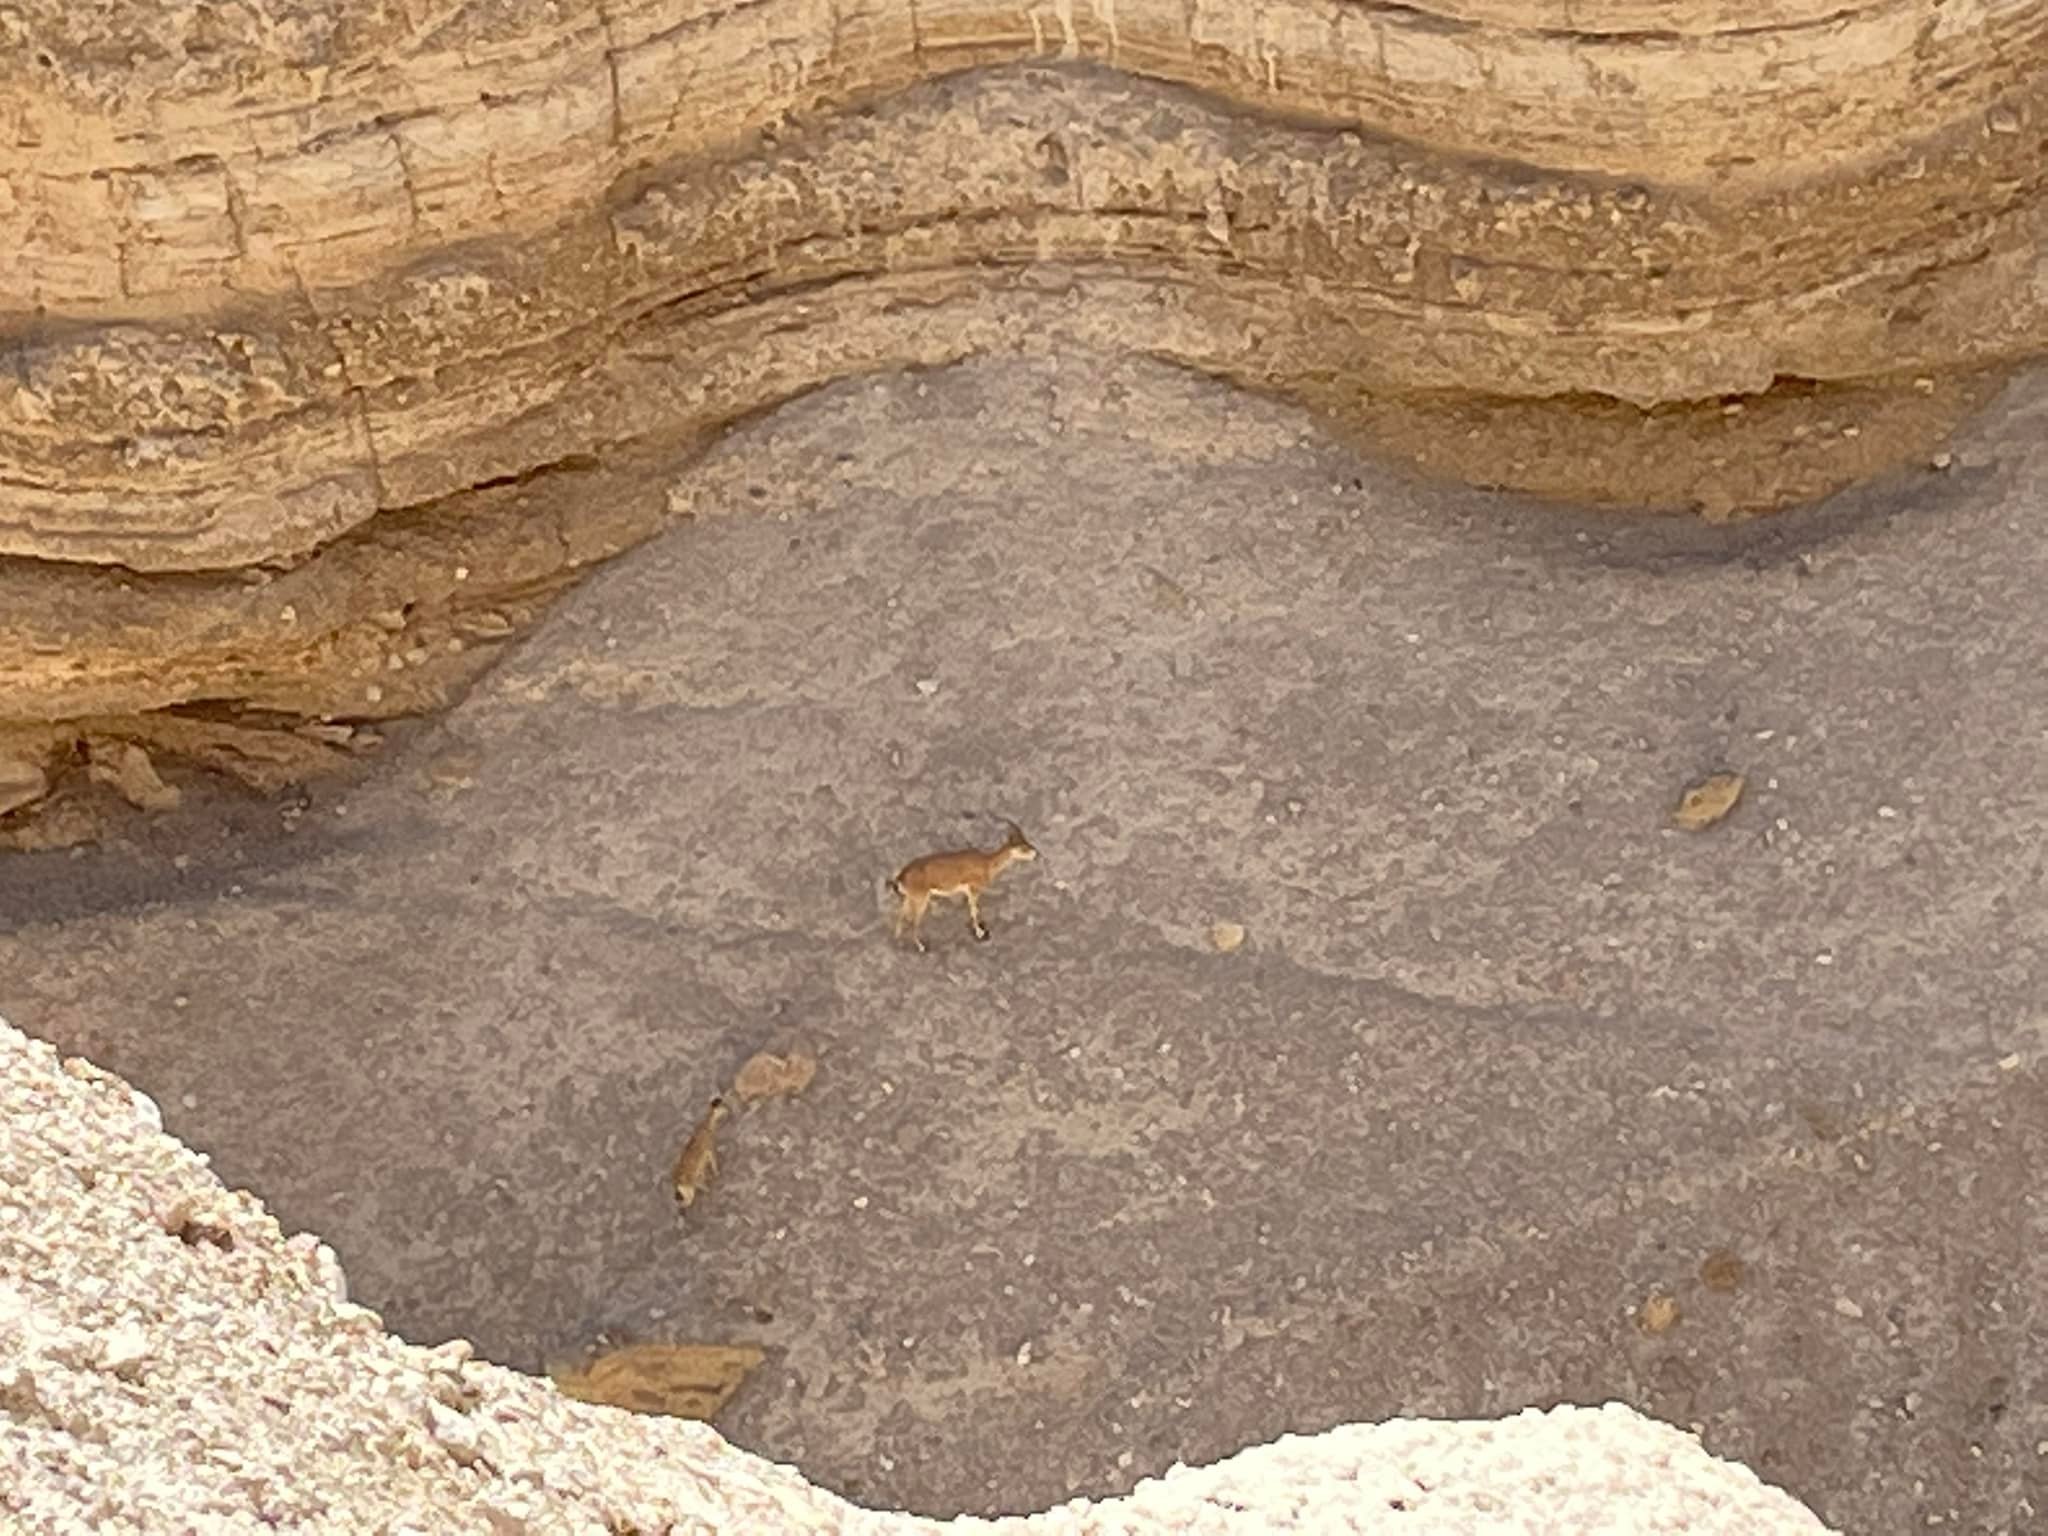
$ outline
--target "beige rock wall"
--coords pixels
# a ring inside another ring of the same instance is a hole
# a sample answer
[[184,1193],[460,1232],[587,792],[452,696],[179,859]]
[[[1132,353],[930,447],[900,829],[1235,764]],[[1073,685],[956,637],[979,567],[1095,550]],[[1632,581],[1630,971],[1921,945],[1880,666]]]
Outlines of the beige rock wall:
[[[22,777],[69,741],[19,728],[210,701],[355,717],[419,706],[468,674],[437,642],[514,622],[521,604],[660,524],[659,505],[586,516],[478,488],[608,467],[633,450],[680,443],[835,376],[1025,345],[1135,350],[1308,399],[1438,471],[1606,500],[1743,511],[1823,490],[1870,468],[1868,453],[1782,486],[1724,473],[1742,443],[1604,487],[1516,461],[1465,466],[1425,448],[1476,403],[1565,434],[1586,430],[1587,409],[1704,401],[1697,434],[1723,431],[1718,402],[1799,378],[1895,399],[1959,380],[1935,416],[1885,433],[1907,446],[1967,405],[1978,379],[2048,340],[2048,0],[1751,0],[1451,0],[1400,6],[1353,0],[623,0],[593,6],[338,0],[100,5],[31,0],[0,15],[0,554],[0,709]],[[361,681],[387,659],[388,614],[433,629],[436,682],[389,689]],[[445,599],[449,528],[475,545],[468,570],[518,568]],[[302,575],[291,599],[254,601],[242,583],[251,570]]]

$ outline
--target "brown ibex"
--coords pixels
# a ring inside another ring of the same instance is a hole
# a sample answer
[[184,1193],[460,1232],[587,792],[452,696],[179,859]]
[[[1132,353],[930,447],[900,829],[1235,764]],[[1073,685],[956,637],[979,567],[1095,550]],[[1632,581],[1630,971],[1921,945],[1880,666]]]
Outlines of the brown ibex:
[[908,863],[888,882],[900,899],[894,934],[899,940],[907,927],[920,952],[927,951],[920,927],[933,897],[964,897],[974,937],[985,942],[991,934],[980,913],[979,898],[993,879],[1011,863],[1034,860],[1038,853],[1015,822],[1005,822],[1009,833],[999,848],[986,852],[973,848],[928,854]]

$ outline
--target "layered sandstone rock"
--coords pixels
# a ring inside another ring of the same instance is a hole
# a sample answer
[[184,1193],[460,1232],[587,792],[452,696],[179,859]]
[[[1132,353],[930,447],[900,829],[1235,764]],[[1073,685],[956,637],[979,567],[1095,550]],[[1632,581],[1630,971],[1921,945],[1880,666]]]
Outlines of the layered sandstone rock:
[[[2048,335],[2042,180],[2048,173],[2048,4],[2040,0],[1688,3],[1677,0],[1264,0],[615,0],[608,4],[32,4],[0,15],[0,548],[0,716],[18,781],[80,751],[91,729],[150,736],[139,714],[190,705],[368,718],[433,704],[552,589],[672,515],[643,485],[580,497],[634,454],[656,454],[835,376],[1027,345],[1138,351],[1309,400],[1437,471],[1578,496],[1731,513],[1828,490],[1939,430]],[[1653,409],[1698,451],[1611,484],[1519,450],[1485,462],[1436,448],[1474,414],[1525,423],[1524,438],[1601,431]],[[1802,475],[1744,474],[1774,430],[1768,407],[1730,424],[1723,397],[1778,401],[1785,378],[1857,395],[1881,430]]]

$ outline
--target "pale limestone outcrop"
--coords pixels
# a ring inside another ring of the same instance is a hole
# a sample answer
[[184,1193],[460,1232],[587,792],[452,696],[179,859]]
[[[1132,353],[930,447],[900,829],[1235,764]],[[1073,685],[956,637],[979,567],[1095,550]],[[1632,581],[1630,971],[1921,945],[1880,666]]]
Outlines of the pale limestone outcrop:
[[376,1315],[348,1301],[336,1256],[309,1233],[289,1237],[251,1196],[223,1189],[200,1158],[163,1133],[155,1105],[114,1077],[0,1024],[0,1504],[23,1533],[276,1530],[537,1533],[600,1531],[925,1533],[1366,1532],[1402,1536],[1589,1530],[1695,1536],[1816,1536],[1827,1529],[1791,1497],[1703,1451],[1691,1437],[1614,1405],[1527,1413],[1497,1422],[1394,1421],[1284,1439],[1198,1471],[1177,1469],[1122,1498],[1070,1504],[1026,1518],[934,1520],[857,1508],[781,1466],[734,1448],[707,1426],[576,1404],[541,1382],[475,1359],[461,1341],[420,1349],[386,1335]]
[[[1697,401],[1713,447],[1611,497],[1739,513],[1865,473],[1868,449],[1783,489],[1722,470],[1766,455],[1723,433],[1718,401],[1796,378],[1912,403],[1911,389],[1976,379],[2048,340],[2048,0],[1690,5],[1677,0],[1260,0],[615,0],[599,5],[266,3],[78,6],[38,0],[0,15],[0,349],[0,588],[0,747],[41,774],[75,736],[50,725],[211,702],[353,718],[429,705],[474,668],[439,642],[500,635],[554,587],[660,524],[663,507],[565,511],[563,498],[498,492],[681,442],[837,376],[1027,345],[1144,352],[1428,439],[1473,410],[1514,409],[1528,430],[1578,431],[1587,403]],[[434,665],[409,683],[364,682],[391,653],[391,614],[426,630]],[[1510,457],[1475,476],[1579,495]],[[292,595],[245,590],[247,570],[292,570]],[[1885,427],[1904,453],[1948,418]],[[93,579],[95,565],[176,580]],[[451,569],[493,572],[450,596]],[[1456,459],[1405,450],[1440,473]]]

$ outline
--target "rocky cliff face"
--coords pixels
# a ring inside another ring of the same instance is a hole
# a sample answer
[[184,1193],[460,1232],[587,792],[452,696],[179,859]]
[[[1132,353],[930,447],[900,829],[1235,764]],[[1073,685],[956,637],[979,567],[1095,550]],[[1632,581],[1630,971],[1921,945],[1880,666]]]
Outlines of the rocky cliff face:
[[1819,493],[1918,450],[2048,336],[2048,5],[2038,0],[1748,0],[1442,0],[1398,7],[1357,0],[607,0],[601,4],[65,3],[30,0],[0,18],[0,664],[0,752],[16,782],[139,739],[270,779],[303,773],[358,720],[433,706],[558,586],[687,507],[687,492],[633,469],[746,413],[843,374],[1027,346],[1138,351],[1298,397],[1431,471],[1595,500],[1733,514]]

